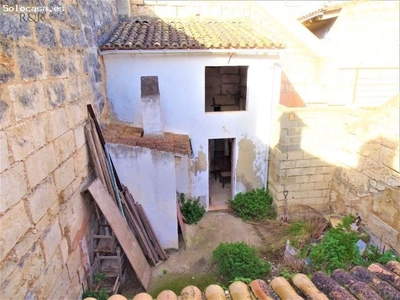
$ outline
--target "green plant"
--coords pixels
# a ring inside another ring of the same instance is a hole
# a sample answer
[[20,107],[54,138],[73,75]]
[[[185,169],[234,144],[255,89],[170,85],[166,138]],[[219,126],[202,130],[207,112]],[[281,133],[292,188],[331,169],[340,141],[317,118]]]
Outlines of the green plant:
[[106,273],[102,272],[94,274],[94,282],[97,283],[107,278],[107,277]]
[[286,234],[289,239],[292,246],[298,249],[300,249],[311,239],[312,233],[312,229],[310,225],[310,224],[305,221],[296,221],[292,223],[290,223],[290,224],[285,231]]
[[229,206],[233,209],[234,213],[240,217],[245,220],[254,220],[271,219],[275,219],[277,214],[274,206],[272,197],[266,189],[262,188],[258,188],[245,193],[238,193],[233,199],[229,200]]
[[256,249],[242,242],[238,242],[236,243],[220,243],[218,247],[212,252],[212,262],[217,264],[219,272],[226,280],[231,281],[237,278],[247,278],[251,280],[264,277],[270,272],[270,266],[268,262],[262,260],[257,256]]
[[334,228],[331,228],[325,235],[320,243],[311,247],[310,256],[313,270],[323,270],[329,274],[334,270],[338,268],[347,269],[352,266],[363,262],[362,258],[356,243],[358,238],[356,233],[350,230],[350,224],[346,218],[342,223],[342,224]]
[[163,274],[166,275],[167,274],[167,270],[165,269],[163,269]]
[[280,276],[283,277],[288,280],[291,280],[293,276],[297,274],[297,272],[295,272],[288,270],[284,268],[283,267],[280,271]]
[[400,257],[395,255],[395,254],[392,250],[388,250],[383,253],[380,252],[377,246],[371,245],[369,245],[366,250],[364,258],[367,264],[371,263],[376,262],[383,264],[385,264],[390,261],[393,260],[400,262]]
[[204,215],[205,211],[204,207],[200,204],[199,199],[193,200],[195,199],[186,199],[184,194],[182,192],[180,195],[180,206],[181,212],[185,220],[188,224],[197,224],[201,219]]
[[228,282],[232,283],[238,281],[240,281],[247,284],[250,284],[253,280],[249,278],[241,277],[236,277],[232,280]]
[[109,297],[108,291],[106,289],[102,289],[100,291],[86,290],[83,294],[82,296],[83,300],[85,298],[92,297],[97,299],[98,300],[107,300]]

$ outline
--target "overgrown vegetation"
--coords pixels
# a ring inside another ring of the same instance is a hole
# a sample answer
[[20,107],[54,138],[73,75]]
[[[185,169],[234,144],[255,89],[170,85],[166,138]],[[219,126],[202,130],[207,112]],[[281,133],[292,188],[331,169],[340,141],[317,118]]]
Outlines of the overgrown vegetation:
[[239,278],[243,278],[246,280],[253,280],[259,278],[264,278],[270,272],[270,266],[268,262],[262,260],[257,256],[256,249],[242,242],[238,242],[236,243],[221,243],[212,253],[212,262],[217,264],[220,275],[227,281],[233,281]]
[[[359,238],[356,231],[351,230],[350,226],[354,219],[354,216],[350,215],[342,218],[342,224],[334,228],[329,229],[320,243],[313,245],[310,250],[308,256],[310,258],[312,270],[321,270],[329,274],[336,269],[341,268],[346,270],[355,265],[362,265],[367,266],[374,262],[378,262],[384,264],[391,260],[395,260],[400,261],[400,257],[397,256],[390,250],[383,253],[380,253],[377,247],[372,245],[368,246],[364,254],[361,253],[356,243]],[[308,252],[302,250],[303,255]]]
[[234,199],[229,200],[229,205],[233,210],[236,215],[245,220],[256,220],[271,219],[275,219],[277,215],[275,207],[273,204],[273,199],[269,192],[263,188],[258,188],[245,193],[239,193],[235,195]]
[[358,239],[356,232],[350,230],[350,225],[344,222],[337,227],[330,229],[324,236],[321,242],[313,246],[312,247],[309,256],[314,270],[323,270],[329,274],[334,270],[338,268],[347,269],[355,265],[362,263],[362,257],[356,243]]
[[400,257],[395,255],[395,254],[392,250],[388,250],[383,253],[381,253],[377,247],[373,245],[369,245],[363,258],[364,258],[368,265],[370,263],[377,262],[383,264],[385,264],[390,261],[393,260],[400,262]]
[[94,281],[95,283],[99,283],[101,281],[105,280],[107,277],[106,273],[102,272],[94,274]]
[[204,207],[200,204],[199,199],[189,199],[191,198],[186,199],[184,194],[182,192],[180,195],[180,209],[185,220],[188,224],[197,224],[201,219],[204,215],[205,211]]

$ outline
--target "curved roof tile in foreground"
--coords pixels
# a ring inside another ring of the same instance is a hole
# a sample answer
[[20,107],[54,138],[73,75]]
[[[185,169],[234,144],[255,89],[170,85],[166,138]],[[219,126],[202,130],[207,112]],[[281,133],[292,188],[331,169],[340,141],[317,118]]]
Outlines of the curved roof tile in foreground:
[[152,50],[163,49],[167,50],[188,49],[283,49],[285,47],[282,43],[271,40],[259,26],[254,24],[248,19],[211,20],[195,19],[172,19],[168,20],[158,19],[144,19],[139,17],[136,19],[123,20],[111,36],[101,48],[101,50]]
[[[386,299],[395,300],[400,299],[400,262],[394,261],[390,261],[385,266],[375,263],[370,265],[368,269],[358,266],[347,272],[343,270],[335,270],[330,277],[322,272],[317,272],[313,274],[311,280],[306,276],[302,274],[296,274],[292,280],[292,285],[282,277],[276,277],[268,284],[264,281],[259,279],[255,280],[248,285],[242,282],[238,281],[231,284],[227,293],[218,285],[210,285],[203,293],[196,286],[188,286],[183,289],[180,296],[169,290],[164,290],[157,296],[156,300],[229,300],[251,300],[255,299],[266,300],[274,300],[278,299],[287,300],[315,299],[320,300],[342,300],[346,299],[353,300],[357,299],[372,300],[379,300]],[[141,293],[132,298],[135,300],[153,300],[152,296],[146,293]],[[121,295],[113,295],[107,300],[129,300]],[[94,298],[86,298],[82,300],[97,300]]]

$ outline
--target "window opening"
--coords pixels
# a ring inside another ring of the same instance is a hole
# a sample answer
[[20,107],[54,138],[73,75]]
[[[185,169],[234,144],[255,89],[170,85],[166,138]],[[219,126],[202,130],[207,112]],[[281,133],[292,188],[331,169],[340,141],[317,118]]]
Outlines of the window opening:
[[246,110],[247,84],[247,78],[248,66],[210,66],[205,68],[205,112],[241,111]]

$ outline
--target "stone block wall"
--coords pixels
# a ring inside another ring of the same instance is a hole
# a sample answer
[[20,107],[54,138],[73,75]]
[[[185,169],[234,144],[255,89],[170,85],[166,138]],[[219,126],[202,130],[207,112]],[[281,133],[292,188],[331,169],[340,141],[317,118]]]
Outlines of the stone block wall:
[[[106,113],[105,91],[103,66],[97,53],[97,45],[105,39],[116,24],[115,4],[111,0],[93,1],[26,1],[26,6],[44,6],[54,11],[27,16],[15,11],[17,7],[10,1],[0,14],[0,142],[1,148],[0,183],[0,295],[5,299],[78,299],[81,293],[88,264],[88,225],[93,222],[91,201],[81,195],[82,186],[87,182],[92,170],[83,127],[87,116],[86,104],[93,104],[99,116]],[[19,1],[19,9],[25,5]]]
[[370,233],[378,239],[380,244],[399,251],[400,212],[399,119],[399,97],[398,95],[383,106],[373,110],[365,110],[343,107],[329,108],[294,108],[278,107],[272,121],[275,127],[272,134],[269,161],[268,187],[271,192],[278,207],[279,214],[283,212],[284,198],[283,190],[288,190],[287,203],[289,207],[299,204],[306,205],[324,212],[350,213],[359,215]]
[[330,204],[337,212],[359,214],[366,226],[377,242],[382,246],[386,245],[386,249],[393,248],[400,253],[400,171],[399,148],[399,94],[377,110],[369,112],[361,119],[356,120],[348,125],[348,130],[344,135],[339,154],[340,162],[335,169],[329,195]]
[[344,123],[343,109],[339,108],[328,109],[324,108],[287,108],[280,105],[273,115],[272,125],[273,129],[269,161],[269,172],[268,185],[280,211],[284,203],[283,190],[288,191],[288,205],[300,204],[306,205],[321,211],[329,211],[328,202],[329,181],[331,182],[335,166],[335,160],[337,149],[337,140],[344,125],[336,120],[342,119]]

